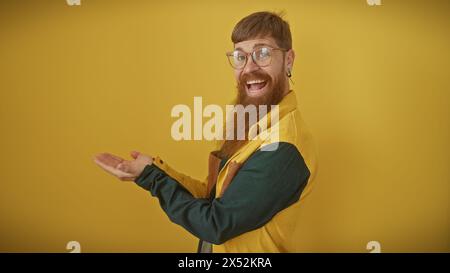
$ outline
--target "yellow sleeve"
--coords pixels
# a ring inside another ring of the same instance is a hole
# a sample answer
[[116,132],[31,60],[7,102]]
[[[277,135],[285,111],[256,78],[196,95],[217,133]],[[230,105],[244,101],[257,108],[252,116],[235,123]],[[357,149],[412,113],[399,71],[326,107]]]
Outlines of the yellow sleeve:
[[205,182],[200,181],[178,172],[172,168],[164,161],[158,156],[153,158],[153,164],[162,170],[169,176],[171,177],[179,183],[185,188],[196,198],[207,198],[207,188],[206,179]]

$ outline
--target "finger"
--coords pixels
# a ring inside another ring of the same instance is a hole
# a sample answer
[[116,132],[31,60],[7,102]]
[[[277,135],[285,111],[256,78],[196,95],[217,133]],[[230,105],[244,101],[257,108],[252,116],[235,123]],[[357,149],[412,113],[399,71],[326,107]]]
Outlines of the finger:
[[123,161],[123,159],[119,157],[112,155],[108,153],[103,153],[98,155],[97,154],[96,159],[99,161],[103,162],[103,163],[114,167],[116,166]]
[[130,178],[135,176],[131,174],[117,169],[108,165],[104,164],[103,162],[99,161],[96,160],[95,162],[104,170],[109,173],[119,178],[119,179],[124,178]]
[[111,154],[107,153],[110,157],[115,159],[119,161],[123,161],[124,159],[118,156]]
[[103,161],[96,159],[93,161],[100,167],[105,170],[109,172],[112,172],[113,169],[114,171],[114,167],[110,166],[112,165],[107,164]]
[[109,153],[101,153],[95,156],[100,159],[111,160],[118,161],[122,161],[123,159],[119,157]]
[[114,159],[112,158],[105,153],[101,153],[101,154],[96,155],[95,158],[100,161],[107,163],[110,163],[111,159],[112,160]]
[[131,151],[130,154],[132,158],[136,159],[140,154],[140,152],[136,151]]

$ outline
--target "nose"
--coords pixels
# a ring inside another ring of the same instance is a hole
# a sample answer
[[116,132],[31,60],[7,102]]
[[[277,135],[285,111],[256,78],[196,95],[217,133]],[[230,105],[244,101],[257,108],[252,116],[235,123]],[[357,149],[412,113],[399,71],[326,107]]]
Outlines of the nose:
[[248,56],[248,59],[246,64],[242,70],[243,75],[244,74],[253,72],[259,69],[259,66],[254,62],[252,57],[250,56]]

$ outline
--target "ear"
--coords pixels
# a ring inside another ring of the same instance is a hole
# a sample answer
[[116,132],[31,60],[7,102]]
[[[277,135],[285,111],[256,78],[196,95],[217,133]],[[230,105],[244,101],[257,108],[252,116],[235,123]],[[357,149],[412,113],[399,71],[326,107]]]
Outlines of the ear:
[[292,70],[292,69],[295,57],[295,53],[293,49],[291,49],[287,52],[286,57],[286,68],[290,70],[291,72]]

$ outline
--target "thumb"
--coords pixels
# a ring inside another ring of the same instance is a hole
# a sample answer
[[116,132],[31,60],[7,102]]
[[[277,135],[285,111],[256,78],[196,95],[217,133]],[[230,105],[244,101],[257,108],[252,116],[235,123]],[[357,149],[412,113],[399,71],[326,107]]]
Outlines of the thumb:
[[131,151],[130,154],[132,158],[137,159],[137,158],[140,154],[140,152],[136,151]]

